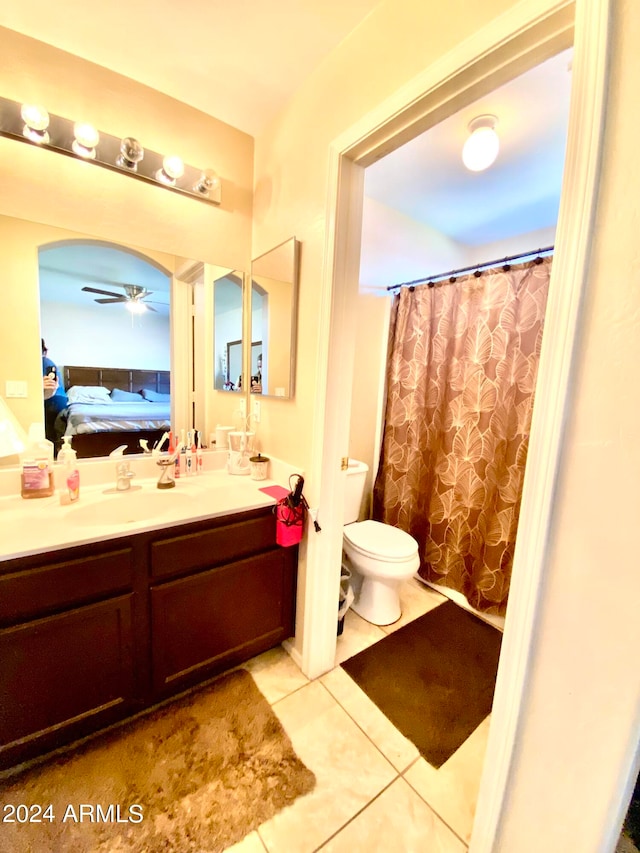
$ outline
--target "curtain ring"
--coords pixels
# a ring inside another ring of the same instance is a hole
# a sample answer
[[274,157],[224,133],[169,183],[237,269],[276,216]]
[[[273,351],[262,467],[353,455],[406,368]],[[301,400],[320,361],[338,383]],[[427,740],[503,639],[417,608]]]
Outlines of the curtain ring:
[[455,283],[457,279],[456,276],[451,276],[449,280],[449,283]]
[[413,293],[415,291],[415,287],[413,285],[409,287],[409,291]]
[[436,284],[432,281],[430,281],[427,283],[429,288],[433,288],[435,285]]
[[476,269],[474,273],[473,272],[474,277],[478,278],[481,276],[482,272],[478,269]]
[[537,266],[538,265],[543,263],[543,259],[542,257],[538,255],[534,260],[534,262]]

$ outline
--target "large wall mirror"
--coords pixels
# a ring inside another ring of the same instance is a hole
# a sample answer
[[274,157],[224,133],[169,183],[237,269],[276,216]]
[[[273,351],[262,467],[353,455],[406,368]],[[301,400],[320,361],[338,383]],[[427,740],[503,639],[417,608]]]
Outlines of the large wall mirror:
[[299,254],[299,240],[291,238],[266,253],[254,259],[251,265],[251,342],[250,365],[250,392],[278,398],[291,398],[294,394]]
[[[34,420],[44,420],[48,435],[59,445],[63,434],[70,435],[80,458],[103,456],[121,444],[128,445],[126,453],[141,453],[140,438],[152,446],[167,429],[201,429],[206,444],[211,425],[217,419],[215,396],[208,395],[193,338],[208,337],[208,345],[201,350],[214,362],[215,388],[222,388],[227,377],[234,377],[236,386],[242,374],[242,339],[243,273],[229,271],[223,275],[215,266],[153,250],[103,241],[93,236],[0,215],[0,228],[8,301],[2,321],[0,391],[25,432]],[[41,339],[48,350],[42,354],[42,373],[55,364],[58,393],[45,402],[45,390],[39,387]],[[213,328],[194,297],[198,284],[214,292],[215,316]],[[224,359],[211,351],[211,338],[223,343]]]

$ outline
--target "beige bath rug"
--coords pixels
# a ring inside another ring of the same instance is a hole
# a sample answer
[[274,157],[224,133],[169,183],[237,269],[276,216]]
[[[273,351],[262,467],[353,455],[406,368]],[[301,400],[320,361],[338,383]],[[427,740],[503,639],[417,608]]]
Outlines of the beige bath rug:
[[82,745],[79,749],[0,783],[1,849],[5,853],[155,853],[161,851],[212,853],[226,849],[315,785],[315,778],[297,757],[282,726],[247,672],[240,670],[228,674],[201,689]]

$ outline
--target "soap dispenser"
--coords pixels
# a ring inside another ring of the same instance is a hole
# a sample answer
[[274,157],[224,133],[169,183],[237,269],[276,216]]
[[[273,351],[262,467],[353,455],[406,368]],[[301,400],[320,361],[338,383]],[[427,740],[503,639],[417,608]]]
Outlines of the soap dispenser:
[[60,492],[60,504],[67,505],[78,500],[79,496],[80,476],[77,466],[77,454],[75,450],[71,445],[71,436],[63,436],[63,445],[59,451],[57,461],[64,466],[64,470],[63,474],[64,480],[63,486]]
[[22,455],[21,466],[21,496],[26,499],[52,496],[55,490],[53,468],[53,460],[54,452],[53,443],[45,438],[44,424],[35,423],[30,426],[28,434],[28,445]]

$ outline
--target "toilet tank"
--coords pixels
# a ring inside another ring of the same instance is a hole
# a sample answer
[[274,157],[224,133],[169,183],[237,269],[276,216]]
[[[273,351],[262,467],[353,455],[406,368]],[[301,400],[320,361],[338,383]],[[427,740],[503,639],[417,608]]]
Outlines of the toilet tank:
[[344,524],[349,524],[358,521],[364,491],[366,476],[369,469],[367,465],[363,462],[349,458],[346,481],[344,513]]

